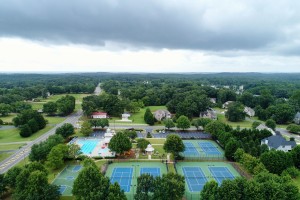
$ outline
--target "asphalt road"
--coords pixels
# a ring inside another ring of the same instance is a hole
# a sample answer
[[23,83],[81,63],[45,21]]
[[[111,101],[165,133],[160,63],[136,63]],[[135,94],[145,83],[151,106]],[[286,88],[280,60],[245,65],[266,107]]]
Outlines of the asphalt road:
[[55,134],[55,130],[59,127],[66,123],[70,123],[74,125],[74,127],[76,123],[82,115],[82,111],[81,110],[67,117],[65,121],[55,126],[50,130],[38,138],[24,146],[9,157],[0,163],[0,174],[4,173],[14,166],[22,160],[26,158],[29,154],[33,145],[41,142],[46,140],[49,136]]

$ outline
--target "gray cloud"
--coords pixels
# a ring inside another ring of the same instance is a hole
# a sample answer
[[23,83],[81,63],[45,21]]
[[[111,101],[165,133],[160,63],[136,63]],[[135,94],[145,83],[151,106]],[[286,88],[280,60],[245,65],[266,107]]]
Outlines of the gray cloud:
[[51,43],[69,43],[102,46],[108,41],[128,44],[142,48],[160,48],[205,50],[217,52],[242,50],[244,51],[265,49],[273,53],[299,54],[299,45],[295,42],[300,34],[300,2],[292,0],[255,0],[241,1],[235,0],[221,1],[217,0],[201,1],[185,0],[184,4],[174,0],[163,1],[159,0],[100,0],[53,0],[49,1],[43,0],[2,0],[0,6],[0,37],[20,37],[32,40],[45,41]]

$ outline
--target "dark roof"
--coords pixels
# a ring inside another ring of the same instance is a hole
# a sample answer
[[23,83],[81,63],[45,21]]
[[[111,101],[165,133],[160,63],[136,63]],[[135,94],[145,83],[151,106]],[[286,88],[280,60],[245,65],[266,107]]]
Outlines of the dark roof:
[[291,145],[292,148],[296,146],[296,142],[294,141],[286,141],[285,138],[284,138],[280,135],[274,135],[267,138],[264,138],[262,141],[265,143],[266,140],[268,140],[268,144],[267,145],[272,148],[276,149],[280,146],[283,145],[281,146]]

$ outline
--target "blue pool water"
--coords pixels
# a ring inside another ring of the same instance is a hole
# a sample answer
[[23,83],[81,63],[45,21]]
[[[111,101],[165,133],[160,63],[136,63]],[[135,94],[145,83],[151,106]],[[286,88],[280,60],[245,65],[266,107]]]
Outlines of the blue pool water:
[[89,140],[77,140],[77,143],[82,145],[81,148],[82,153],[85,154],[91,154],[96,146],[100,141],[101,140],[92,139],[94,140],[87,139]]

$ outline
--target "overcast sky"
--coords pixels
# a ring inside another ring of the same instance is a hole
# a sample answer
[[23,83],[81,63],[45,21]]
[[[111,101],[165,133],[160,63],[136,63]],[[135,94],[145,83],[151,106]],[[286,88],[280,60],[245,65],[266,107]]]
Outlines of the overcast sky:
[[23,71],[36,71],[89,72],[93,71],[102,72],[300,72],[300,1],[294,0],[188,0],[181,1],[173,0],[29,0],[1,0],[0,7],[0,72]]

